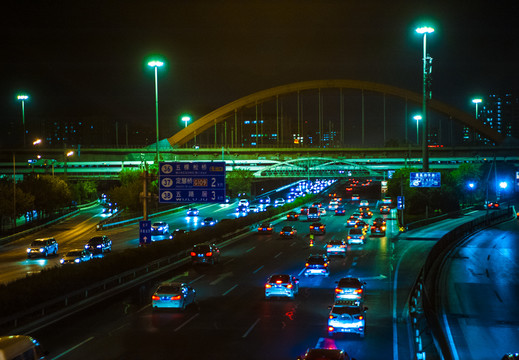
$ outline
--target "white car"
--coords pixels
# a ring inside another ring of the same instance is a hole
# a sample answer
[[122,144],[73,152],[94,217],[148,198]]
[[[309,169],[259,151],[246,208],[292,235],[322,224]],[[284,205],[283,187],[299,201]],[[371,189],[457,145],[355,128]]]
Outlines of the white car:
[[366,200],[361,200],[359,204],[359,207],[367,207],[369,206],[369,202]]
[[165,308],[175,308],[183,310],[190,304],[195,301],[196,291],[190,286],[188,284],[176,282],[164,282],[157,288],[152,296],[152,309]]
[[249,205],[249,201],[246,199],[240,199],[238,205],[238,206],[242,205],[246,207],[250,206]]
[[162,221],[157,221],[159,222],[154,222],[151,227],[152,235],[164,235],[169,233],[169,224],[166,223]]
[[265,298],[267,299],[271,297],[288,297],[293,299],[298,292],[298,288],[299,280],[293,276],[288,274],[276,274],[271,276],[270,276],[265,285]]
[[60,258],[60,262],[62,265],[71,264],[75,264],[85,262],[91,260],[93,257],[92,253],[88,251],[85,249],[77,249],[67,252],[65,255],[61,260]]
[[285,205],[285,199],[281,198],[277,198],[276,200],[275,198],[275,204],[276,208],[277,206],[281,206]]
[[367,307],[362,306],[361,302],[353,301],[336,301],[334,305],[330,307],[330,311],[328,319],[328,334],[331,338],[335,333],[353,333],[357,334],[363,339],[365,332],[365,314]]
[[258,206],[254,205],[250,205],[249,208],[249,212],[251,212],[256,213],[260,211],[260,208]]

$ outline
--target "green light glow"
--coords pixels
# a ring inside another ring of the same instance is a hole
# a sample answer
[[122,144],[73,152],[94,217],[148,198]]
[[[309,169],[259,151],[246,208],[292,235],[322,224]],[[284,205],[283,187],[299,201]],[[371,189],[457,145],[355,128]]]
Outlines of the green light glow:
[[421,28],[417,28],[416,31],[417,33],[422,34],[426,33],[430,33],[434,32],[434,28],[430,27],[419,27]]
[[412,118],[417,121],[422,120],[422,116],[420,115],[416,115]]
[[483,102],[482,101],[482,99],[476,98],[477,99],[473,99],[472,102],[476,104]]
[[164,65],[164,62],[158,60],[155,60],[148,62],[148,65],[152,67],[160,67]]
[[17,98],[19,100],[26,100],[30,97],[27,95],[18,95]]

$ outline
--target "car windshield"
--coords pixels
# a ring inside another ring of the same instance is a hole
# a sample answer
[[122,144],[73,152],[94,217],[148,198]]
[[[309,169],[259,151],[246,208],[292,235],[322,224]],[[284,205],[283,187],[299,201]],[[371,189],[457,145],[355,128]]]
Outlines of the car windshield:
[[307,259],[307,262],[310,264],[324,264],[325,262],[324,258],[320,257],[311,257]]
[[284,227],[283,227],[282,231],[287,232],[289,232],[293,230],[291,226],[286,226]]
[[208,217],[203,220],[207,221],[213,221],[213,218],[212,217]]
[[42,246],[46,246],[46,240],[36,240],[32,242],[31,246],[36,246],[34,247]]
[[333,240],[328,243],[331,245],[341,245],[344,243],[340,240]]
[[102,238],[100,237],[95,237],[91,239],[90,239],[88,243],[91,244],[98,244],[102,243]]
[[349,232],[350,235],[359,235],[363,233],[362,230],[363,229],[357,228],[353,228],[355,229],[351,229]]
[[289,283],[290,281],[290,276],[288,275],[272,275],[269,280],[270,283],[275,283],[279,281],[281,281],[281,283]]
[[70,251],[65,255],[68,257],[80,257],[82,254],[82,252],[80,251]]
[[194,247],[194,250],[200,252],[206,252],[210,251],[210,246],[208,245],[198,245]]
[[361,284],[359,280],[355,278],[343,278],[339,280],[338,287],[347,288],[360,288],[361,286]]
[[180,291],[180,287],[178,286],[165,285],[161,285],[157,290],[156,292],[159,293],[168,294],[177,293]]
[[164,223],[162,222],[156,222],[151,225],[154,227],[164,226]]
[[305,360],[340,360],[341,358],[341,354],[340,350],[330,349],[311,349],[307,354],[305,358]]
[[337,306],[337,305],[333,307],[332,312],[332,313],[342,315],[342,314],[357,315],[361,313],[361,308],[357,306]]
[[270,223],[262,223],[260,227],[265,228],[271,227]]

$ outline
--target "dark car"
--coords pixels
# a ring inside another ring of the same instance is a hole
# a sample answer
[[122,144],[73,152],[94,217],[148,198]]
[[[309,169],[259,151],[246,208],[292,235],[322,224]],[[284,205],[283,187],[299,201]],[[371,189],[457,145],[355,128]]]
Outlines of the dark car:
[[326,225],[322,223],[318,222],[313,222],[309,227],[310,234],[319,235],[324,235],[326,232]]
[[203,263],[207,263],[214,264],[219,262],[220,252],[219,248],[215,244],[205,243],[194,245],[190,253],[192,262],[194,264]]
[[308,207],[307,206],[303,206],[302,208],[301,206],[300,213],[302,215],[307,215],[308,211]]
[[101,254],[106,252],[110,252],[112,249],[112,241],[106,236],[97,236],[92,238],[85,244],[84,248],[93,254]]
[[486,208],[489,209],[498,209],[500,208],[500,204],[497,202],[487,202],[486,204]]
[[316,255],[310,255],[307,259],[305,265],[304,276],[312,275],[322,275],[329,276],[329,260],[327,256],[320,254]]
[[342,300],[354,300],[363,302],[365,293],[365,288],[366,282],[362,281],[359,278],[351,277],[340,278],[335,289],[335,301]]
[[342,216],[344,216],[346,213],[346,211],[344,207],[340,206],[339,207],[335,209],[335,215]]
[[292,211],[287,214],[287,220],[297,221],[299,218],[299,214],[294,211]]
[[339,349],[323,349],[320,348],[316,349],[308,349],[304,355],[297,358],[299,360],[355,360],[350,358],[348,354],[344,351]]
[[187,216],[198,216],[199,214],[199,210],[196,208],[189,208],[187,211]]
[[297,230],[292,226],[284,226],[281,231],[280,233],[280,237],[285,238],[293,238],[296,236],[297,232]]
[[273,227],[272,223],[267,222],[263,222],[258,228],[258,233],[263,234],[271,234],[273,231]]

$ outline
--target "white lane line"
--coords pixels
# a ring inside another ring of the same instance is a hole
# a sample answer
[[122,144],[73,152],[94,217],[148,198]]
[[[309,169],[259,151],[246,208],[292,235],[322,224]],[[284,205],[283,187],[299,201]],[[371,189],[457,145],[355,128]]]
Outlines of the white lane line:
[[232,291],[239,285],[237,284],[236,284],[228,290],[221,295],[224,296],[225,296]]
[[176,328],[175,327],[174,332],[177,332],[179,330],[194,319],[198,316],[199,316],[199,313],[197,313]]
[[226,265],[230,263],[236,259],[234,258],[232,258],[230,259],[223,264]]
[[303,268],[298,274],[298,276],[302,275],[304,273],[306,269],[307,268]]
[[188,283],[191,284],[197,281],[206,276],[206,274],[203,274],[193,280]]
[[282,253],[283,252],[279,252],[278,254],[273,257],[275,258],[279,257]]
[[53,360],[59,359],[61,357],[69,353],[77,348],[90,341],[95,338],[93,337],[91,337],[69,349],[57,356],[52,359]]
[[262,266],[261,266],[255,270],[253,271],[253,275],[254,274],[261,270],[264,266],[263,264]]
[[450,347],[453,357],[454,360],[459,360],[459,357],[456,349],[456,345],[454,341],[446,314],[444,311],[442,315],[444,326],[445,327],[449,343],[450,343]]
[[295,246],[297,242],[294,242],[290,244],[290,247],[294,246],[294,244]]
[[246,253],[247,253],[255,249],[256,248],[254,245],[253,247],[247,250],[246,249]]
[[260,318],[258,318],[251,326],[242,336],[242,338],[244,338],[248,336],[248,335],[254,328],[260,320]]

